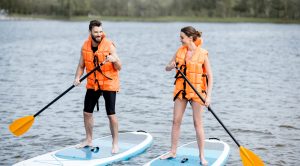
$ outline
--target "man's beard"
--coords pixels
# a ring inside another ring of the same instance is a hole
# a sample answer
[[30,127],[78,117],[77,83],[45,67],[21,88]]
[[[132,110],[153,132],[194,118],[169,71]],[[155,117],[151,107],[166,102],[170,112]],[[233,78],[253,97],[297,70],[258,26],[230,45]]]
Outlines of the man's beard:
[[91,36],[94,42],[99,43],[100,43],[102,38],[101,37],[99,41],[97,41],[96,37],[91,34]]

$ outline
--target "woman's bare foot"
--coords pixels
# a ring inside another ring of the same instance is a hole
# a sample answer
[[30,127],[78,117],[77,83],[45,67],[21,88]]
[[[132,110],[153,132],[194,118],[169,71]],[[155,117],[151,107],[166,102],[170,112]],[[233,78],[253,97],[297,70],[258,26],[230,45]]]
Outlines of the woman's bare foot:
[[171,152],[168,153],[160,157],[160,159],[165,160],[165,159],[176,158],[176,154]]
[[200,157],[200,164],[203,166],[207,166],[208,164],[208,163],[205,159],[204,157]]
[[115,154],[119,152],[119,148],[117,144],[115,144],[112,146],[112,150],[111,153],[114,154]]
[[90,141],[84,140],[86,141],[84,141],[81,143],[76,145],[75,147],[78,148],[83,148],[88,146],[89,147],[93,147],[92,142]]

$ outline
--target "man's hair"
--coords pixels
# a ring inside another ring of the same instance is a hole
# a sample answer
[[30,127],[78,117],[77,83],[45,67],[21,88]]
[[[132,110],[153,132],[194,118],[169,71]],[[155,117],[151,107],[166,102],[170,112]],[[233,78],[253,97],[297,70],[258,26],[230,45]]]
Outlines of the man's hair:
[[95,26],[96,26],[100,27],[102,24],[100,21],[96,20],[92,20],[91,22],[90,20],[89,29],[91,31],[93,30],[91,29]]

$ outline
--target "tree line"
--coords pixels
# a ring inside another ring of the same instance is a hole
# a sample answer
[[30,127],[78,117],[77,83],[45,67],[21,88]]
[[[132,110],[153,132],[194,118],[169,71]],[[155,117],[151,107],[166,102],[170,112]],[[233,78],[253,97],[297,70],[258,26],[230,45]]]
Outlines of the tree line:
[[300,19],[300,0],[0,0],[0,10],[5,10],[9,14],[36,15],[40,15],[61,16],[69,18],[75,16],[87,16],[89,15],[106,16],[144,17],[179,16],[208,17],[219,17],[223,18],[228,17],[243,17],[266,18],[273,18],[296,19]]

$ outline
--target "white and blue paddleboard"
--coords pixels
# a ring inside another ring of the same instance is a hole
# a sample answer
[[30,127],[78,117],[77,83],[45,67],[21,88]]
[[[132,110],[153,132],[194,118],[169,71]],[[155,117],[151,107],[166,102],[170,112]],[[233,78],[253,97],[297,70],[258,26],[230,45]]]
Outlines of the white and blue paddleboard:
[[[198,145],[196,141],[194,141],[178,147],[177,151],[176,158],[172,158],[164,160],[161,160],[160,157],[168,153],[166,153],[154,159],[148,163],[143,166],[194,166],[201,165],[200,163]],[[205,154],[205,158],[208,162],[208,166],[221,166],[225,165],[228,158],[230,149],[227,143],[224,142],[217,139],[208,139],[210,140],[205,140],[205,148],[204,152]]]
[[93,146],[98,148],[92,148],[88,147],[82,148],[76,148],[75,146],[71,146],[57,151],[52,152],[29,159],[15,164],[14,166],[52,166],[56,165],[65,166],[97,166],[110,164],[119,161],[127,160],[138,155],[142,153],[151,146],[153,139],[151,135],[145,132],[127,132],[125,133],[119,133],[119,153],[115,154],[111,154],[112,146],[112,140],[111,135],[93,140]]

